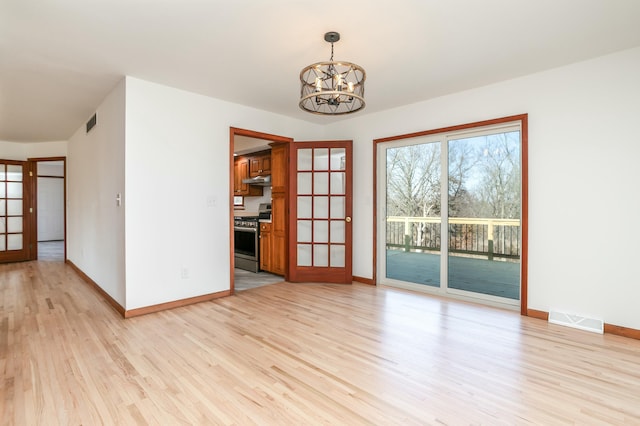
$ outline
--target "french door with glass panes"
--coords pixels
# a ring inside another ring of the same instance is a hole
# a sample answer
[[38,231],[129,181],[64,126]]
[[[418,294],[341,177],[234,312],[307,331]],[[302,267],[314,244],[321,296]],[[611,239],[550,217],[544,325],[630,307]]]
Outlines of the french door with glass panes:
[[0,262],[8,262],[21,261],[30,259],[28,224],[27,216],[30,211],[28,193],[28,171],[27,162],[4,160],[0,160]]
[[377,142],[378,174],[378,193],[377,256],[378,282],[382,284],[486,300],[503,305],[522,306],[521,299],[526,292],[523,282],[525,277],[526,247],[523,243],[524,215],[523,190],[526,146],[523,142],[523,120],[512,119],[479,126],[466,126]]
[[290,282],[319,282],[352,283],[352,141],[332,141],[330,142],[293,142],[290,165],[289,278]]

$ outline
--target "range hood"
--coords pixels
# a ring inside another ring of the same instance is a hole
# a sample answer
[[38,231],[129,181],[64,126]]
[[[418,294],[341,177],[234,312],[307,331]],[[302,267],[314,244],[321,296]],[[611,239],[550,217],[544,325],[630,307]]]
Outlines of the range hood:
[[245,179],[242,180],[242,183],[251,185],[267,187],[271,186],[271,178],[270,174],[265,176],[257,176],[253,178]]

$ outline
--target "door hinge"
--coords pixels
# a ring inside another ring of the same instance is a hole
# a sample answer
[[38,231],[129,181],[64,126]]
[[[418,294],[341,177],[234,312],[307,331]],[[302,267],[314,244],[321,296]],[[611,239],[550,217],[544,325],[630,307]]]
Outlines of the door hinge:
[[33,208],[29,208],[29,213],[33,213]]
[[29,176],[32,177],[33,177],[33,172],[31,171],[29,171]]

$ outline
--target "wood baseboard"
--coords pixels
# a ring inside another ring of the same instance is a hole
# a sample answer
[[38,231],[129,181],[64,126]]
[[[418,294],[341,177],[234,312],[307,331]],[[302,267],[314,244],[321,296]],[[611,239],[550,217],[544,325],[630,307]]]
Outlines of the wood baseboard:
[[117,312],[121,314],[123,318],[128,318],[180,307],[211,300],[232,295],[230,290],[193,297],[159,304],[130,310],[127,310],[123,307],[107,293],[93,280],[71,261],[67,259],[65,261],[81,278],[98,292]]
[[604,332],[612,334],[630,338],[640,340],[640,330],[636,329],[619,326],[605,323],[604,326]]
[[548,312],[535,310],[531,309],[527,309],[527,316],[548,321],[549,316]]
[[[604,333],[611,334],[634,339],[640,340],[640,330],[626,327],[609,324],[605,322],[604,327]],[[527,316],[534,318],[541,319],[547,321],[549,316],[548,312],[530,309],[527,309]]]
[[70,260],[66,258],[65,263],[67,264],[88,284],[96,290],[114,309],[124,317],[126,317],[126,312],[125,308],[121,305],[107,293],[94,281]]
[[375,285],[375,283],[373,279],[370,279],[358,276],[353,276],[352,279],[353,281],[369,285]]
[[163,303],[125,311],[124,316],[125,318],[129,318],[157,312],[165,310],[172,309],[198,303],[204,302],[231,295],[231,291],[228,290],[204,295]]

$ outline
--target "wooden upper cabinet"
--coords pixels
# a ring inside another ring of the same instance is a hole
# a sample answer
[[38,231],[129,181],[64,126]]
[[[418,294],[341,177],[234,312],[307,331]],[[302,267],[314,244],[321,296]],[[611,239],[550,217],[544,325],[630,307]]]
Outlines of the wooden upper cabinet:
[[249,169],[249,173],[250,177],[270,175],[272,170],[271,163],[271,151],[263,151],[252,155],[249,159],[250,163]]
[[288,153],[288,144],[272,144],[271,157],[271,176],[272,192],[286,192],[287,186],[287,175],[288,163],[287,159]]
[[250,171],[250,160],[246,157],[237,157],[234,161],[234,195],[239,196],[259,196],[263,195],[263,188],[258,186],[250,185],[241,182],[242,180],[250,177],[249,173]]

